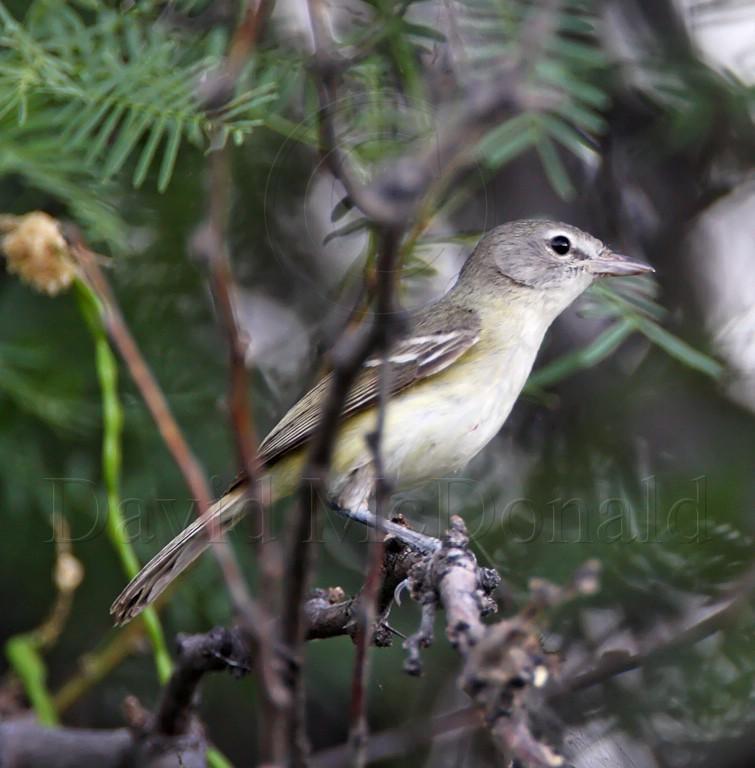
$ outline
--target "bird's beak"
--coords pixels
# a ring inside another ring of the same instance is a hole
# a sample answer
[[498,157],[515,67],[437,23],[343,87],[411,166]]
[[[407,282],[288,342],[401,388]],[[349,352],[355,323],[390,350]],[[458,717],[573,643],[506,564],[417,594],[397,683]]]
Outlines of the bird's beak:
[[605,250],[596,258],[590,259],[587,264],[588,270],[597,276],[625,276],[656,272],[653,267],[644,263],[632,260],[622,255]]

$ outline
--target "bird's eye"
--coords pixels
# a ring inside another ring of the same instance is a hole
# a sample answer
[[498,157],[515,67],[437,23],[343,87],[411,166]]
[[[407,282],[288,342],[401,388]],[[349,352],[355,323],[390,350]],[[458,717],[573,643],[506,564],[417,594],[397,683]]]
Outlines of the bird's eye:
[[568,254],[571,248],[571,242],[565,235],[556,235],[550,241],[550,246],[555,253],[562,256]]

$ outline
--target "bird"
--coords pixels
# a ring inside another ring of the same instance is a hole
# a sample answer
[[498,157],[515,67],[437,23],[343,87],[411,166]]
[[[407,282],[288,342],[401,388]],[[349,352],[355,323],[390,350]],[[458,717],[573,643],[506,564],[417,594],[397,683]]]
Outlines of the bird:
[[[568,224],[536,218],[505,223],[485,233],[463,266],[456,282],[442,298],[413,315],[405,330],[379,358],[366,359],[344,400],[327,483],[328,498],[337,509],[366,509],[375,488],[374,452],[368,445],[367,436],[374,431],[379,412],[381,367],[389,365],[389,399],[384,411],[380,455],[383,475],[395,489],[409,488],[461,471],[499,432],[524,387],[546,333],[553,321],[597,278],[654,272],[652,267],[613,252],[597,238]],[[113,602],[110,611],[117,625],[131,620],[153,601],[210,546],[210,532],[229,530],[248,510],[248,479],[242,477],[198,519],[189,525],[146,564]],[[333,375],[328,373],[291,407],[260,444],[257,455],[262,479],[273,501],[291,494],[297,486],[306,461],[307,445],[317,429]]]

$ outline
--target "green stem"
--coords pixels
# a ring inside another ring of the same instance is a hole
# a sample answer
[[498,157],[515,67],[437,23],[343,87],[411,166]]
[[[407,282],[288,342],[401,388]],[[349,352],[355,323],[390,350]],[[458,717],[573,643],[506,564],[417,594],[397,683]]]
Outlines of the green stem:
[[207,761],[211,768],[233,768],[233,764],[215,747],[208,747],[206,755],[207,757]]
[[[107,534],[120,559],[127,578],[133,578],[140,569],[139,562],[128,538],[121,512],[120,496],[121,440],[123,414],[118,394],[118,368],[116,359],[111,349],[102,315],[101,305],[93,291],[82,279],[76,281],[77,297],[81,311],[94,340],[96,368],[102,395],[103,421],[103,436],[102,451],[103,473],[107,497]],[[161,683],[167,682],[172,670],[172,664],[160,622],[155,609],[150,607],[142,615],[146,631],[153,649],[158,678]]]
[[16,636],[7,641],[5,648],[7,659],[21,680],[32,707],[41,724],[49,726],[57,725],[58,721],[57,713],[52,699],[46,686],[46,670],[44,662],[39,652],[39,640],[33,632]]

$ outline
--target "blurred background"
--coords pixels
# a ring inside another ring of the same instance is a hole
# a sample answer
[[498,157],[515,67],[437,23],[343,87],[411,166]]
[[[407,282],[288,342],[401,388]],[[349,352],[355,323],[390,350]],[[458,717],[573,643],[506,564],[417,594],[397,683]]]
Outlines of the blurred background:
[[[439,129],[466,108],[469,95],[494,83],[546,96],[553,108],[513,113],[468,147],[471,165],[427,204],[403,251],[402,303],[417,308],[446,291],[482,231],[510,219],[544,216],[569,221],[657,269],[657,277],[591,289],[551,330],[527,389],[501,433],[463,476],[394,500],[417,525],[438,533],[452,512],[465,515],[479,560],[502,574],[501,611],[516,610],[532,576],[562,582],[590,556],[604,564],[602,590],[549,616],[545,644],[571,672],[605,653],[643,653],[646,663],[552,707],[580,767],[745,765],[755,752],[755,629],[749,596],[700,638],[666,647],[753,567],[755,476],[755,100],[755,7],[739,0],[475,0],[432,2],[357,0],[326,7],[334,46],[345,61],[335,108],[338,141],[365,180],[392,161],[431,144]],[[318,373],[319,362],[374,280],[374,240],[317,152],[317,96],[308,70],[313,41],[305,2],[278,0],[224,102],[209,105],[202,92],[234,40],[245,2],[123,2],[0,2],[0,214],[42,211],[77,225],[102,259],[124,316],[218,494],[237,470],[228,416],[226,347],[204,265],[191,241],[208,212],[208,153],[227,151],[231,169],[228,245],[237,282],[236,311],[243,326],[257,433],[261,437]],[[67,725],[110,728],[122,723],[121,702],[130,693],[150,707],[160,689],[152,653],[139,625],[113,630],[107,608],[127,580],[108,534],[102,455],[102,406],[92,337],[72,292],[50,297],[17,278],[23,269],[10,261],[0,278],[0,645],[0,717],[28,706],[28,680],[13,641],[47,622],[54,605],[69,601],[38,653],[54,715]],[[189,494],[125,368],[117,385],[123,411],[121,507],[127,530],[143,563],[193,515]],[[369,706],[371,729],[377,733],[466,706],[456,683],[459,659],[440,638],[427,653],[423,678],[405,676],[400,642],[375,652]],[[311,740],[317,752],[345,742],[353,657],[352,640],[341,638],[307,644]],[[237,765],[255,762],[253,680],[217,676],[204,683],[201,712],[213,741]],[[215,562],[204,557],[161,612],[167,637],[230,622],[229,600]],[[483,732],[461,729],[392,751],[383,765],[493,765],[495,758]],[[363,581],[365,537],[329,519],[315,582],[355,591]],[[390,614],[396,628],[409,634],[418,625],[418,607],[406,600]],[[242,529],[233,539],[242,564],[253,574],[252,550]],[[274,519],[282,530],[290,503],[282,502]]]

